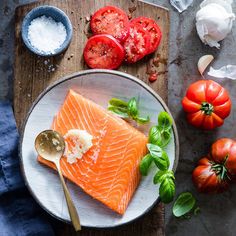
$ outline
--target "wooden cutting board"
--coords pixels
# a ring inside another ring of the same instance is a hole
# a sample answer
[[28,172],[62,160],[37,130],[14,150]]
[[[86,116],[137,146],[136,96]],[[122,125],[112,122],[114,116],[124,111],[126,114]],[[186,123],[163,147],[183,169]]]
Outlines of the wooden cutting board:
[[[125,10],[130,17],[145,16],[150,17],[156,20],[161,28],[163,34],[162,41],[157,51],[153,54],[145,58],[141,61],[133,65],[122,65],[119,70],[135,76],[149,84],[167,103],[168,84],[167,77],[167,71],[169,27],[169,14],[168,10],[157,6],[140,1],[134,0],[57,0],[45,0],[29,4],[20,6],[16,9],[15,16],[15,51],[14,80],[14,111],[18,127],[20,128],[32,103],[41,92],[51,83],[66,75],[82,70],[88,69],[83,60],[83,49],[88,37],[90,36],[89,22],[90,16],[94,11],[106,5],[115,5]],[[55,57],[40,57],[31,53],[24,45],[21,36],[21,26],[24,16],[33,8],[40,5],[51,5],[61,8],[69,17],[73,26],[73,39],[67,51],[60,55]],[[164,235],[164,208],[161,203],[152,209],[149,213],[132,223],[115,229],[104,230],[100,229],[89,229],[85,228],[77,235],[106,236],[108,235],[119,236],[131,235],[140,236]],[[55,227],[56,234],[65,236],[70,235],[76,235],[72,227],[59,221],[60,227]],[[149,73],[153,70],[158,73],[158,80],[151,84],[148,80]]]

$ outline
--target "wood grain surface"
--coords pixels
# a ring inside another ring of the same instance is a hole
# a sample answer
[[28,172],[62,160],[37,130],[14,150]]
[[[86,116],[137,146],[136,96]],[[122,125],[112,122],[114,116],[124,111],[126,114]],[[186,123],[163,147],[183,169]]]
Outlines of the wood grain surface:
[[[168,87],[167,74],[168,47],[169,29],[169,10],[139,1],[133,0],[60,0],[46,0],[30,4],[20,6],[16,9],[15,16],[15,54],[14,77],[14,111],[18,127],[20,128],[32,103],[39,94],[51,83],[64,76],[81,70],[88,69],[84,62],[82,55],[84,46],[87,39],[91,34],[89,27],[89,19],[91,14],[96,10],[105,5],[115,5],[125,10],[130,17],[145,16],[151,17],[157,21],[162,30],[163,35],[161,44],[155,53],[146,57],[139,62],[133,65],[122,65],[119,70],[133,75],[147,83],[167,102],[167,91]],[[69,17],[73,26],[73,39],[68,49],[62,54],[55,57],[40,57],[31,53],[24,45],[21,36],[21,24],[24,17],[31,9],[37,6],[46,4],[56,6],[63,10]],[[122,236],[131,235],[139,236],[144,235],[148,236],[157,235],[164,235],[164,208],[161,203],[152,209],[149,213],[134,222],[124,226],[113,229],[105,230],[89,229],[85,228],[76,235],[101,236],[116,235]],[[75,235],[72,227],[63,223],[59,223],[61,227],[55,227],[56,235]],[[158,79],[153,83],[149,84],[148,75],[152,71],[158,72]]]

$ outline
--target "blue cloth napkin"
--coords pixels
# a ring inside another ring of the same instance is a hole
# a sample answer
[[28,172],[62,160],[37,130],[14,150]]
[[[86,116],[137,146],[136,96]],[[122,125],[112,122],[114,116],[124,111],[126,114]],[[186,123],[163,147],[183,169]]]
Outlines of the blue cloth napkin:
[[18,143],[19,137],[11,105],[9,102],[0,102],[0,236],[31,236],[38,235],[47,236],[54,235],[54,233],[46,214],[37,204],[30,195],[25,187],[20,171],[18,152]]

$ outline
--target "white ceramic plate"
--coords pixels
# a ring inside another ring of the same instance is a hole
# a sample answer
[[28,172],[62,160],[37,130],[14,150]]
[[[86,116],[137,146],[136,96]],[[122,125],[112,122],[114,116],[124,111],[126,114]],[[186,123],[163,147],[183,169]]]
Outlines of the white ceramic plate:
[[[81,94],[106,108],[109,100],[113,97],[124,99],[128,99],[132,97],[138,98],[140,109],[144,114],[150,114],[152,124],[157,122],[157,114],[161,111],[165,110],[169,112],[168,108],[159,96],[145,84],[136,78],[127,74],[116,71],[102,70],[91,70],[80,72],[67,77],[60,80],[45,90],[34,103],[28,114],[23,130],[21,140],[20,151],[23,174],[27,185],[30,191],[39,204],[47,211],[54,216],[69,223],[70,219],[62,188],[58,176],[56,172],[38,163],[36,159],[37,154],[34,148],[34,141],[37,134],[43,130],[50,128],[53,118],[57,113],[64,100],[69,89],[73,89]],[[121,225],[129,222],[139,217],[149,210],[159,199],[158,192],[158,186],[152,184],[152,179],[156,169],[154,165],[148,176],[142,178],[141,182],[130,203],[125,214],[121,216],[115,213],[102,204],[85,193],[77,186],[67,180],[67,184],[79,214],[82,226],[105,228]],[[173,137],[167,148],[167,152],[170,159],[170,168],[175,170],[178,160],[179,148],[177,132],[175,124],[173,126]],[[147,134],[149,127],[142,127],[142,131]]]

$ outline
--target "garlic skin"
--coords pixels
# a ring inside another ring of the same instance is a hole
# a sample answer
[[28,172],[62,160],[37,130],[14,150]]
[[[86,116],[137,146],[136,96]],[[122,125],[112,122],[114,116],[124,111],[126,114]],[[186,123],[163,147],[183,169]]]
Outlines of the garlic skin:
[[220,44],[218,42],[224,39],[232,29],[233,22],[235,19],[235,15],[232,11],[231,0],[206,0],[201,3],[200,8],[196,15],[196,24],[197,32],[202,42],[212,47],[220,48]]
[[227,65],[225,66],[224,66],[218,69],[213,69],[215,68],[210,67],[210,71],[208,72],[208,76],[209,75],[216,78],[226,78],[234,80],[236,80],[236,65]]

